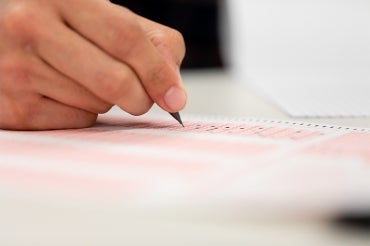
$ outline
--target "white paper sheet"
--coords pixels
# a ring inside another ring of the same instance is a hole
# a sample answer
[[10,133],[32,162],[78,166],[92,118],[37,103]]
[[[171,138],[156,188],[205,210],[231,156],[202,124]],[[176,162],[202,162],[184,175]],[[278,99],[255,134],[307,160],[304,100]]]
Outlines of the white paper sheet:
[[313,1],[300,0],[296,1],[284,0],[280,1],[268,0],[228,0],[231,33],[230,46],[230,61],[240,80],[254,85],[290,115],[300,117],[357,117],[370,116],[370,14],[370,2],[366,0],[350,1],[352,0],[335,1],[331,0]]
[[362,80],[363,83],[357,83],[350,80],[344,81],[340,79],[336,83],[325,81],[319,76],[309,81],[298,77],[294,78],[290,76],[285,82],[280,82],[277,78],[269,80],[277,84],[269,83],[263,83],[262,79],[260,84],[256,86],[260,92],[283,109],[288,115],[295,117],[370,117],[370,80]]

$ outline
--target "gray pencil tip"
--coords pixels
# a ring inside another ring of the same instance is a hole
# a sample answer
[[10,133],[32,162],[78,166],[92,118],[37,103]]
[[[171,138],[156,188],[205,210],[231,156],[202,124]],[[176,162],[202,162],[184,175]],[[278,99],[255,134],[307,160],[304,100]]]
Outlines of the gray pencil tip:
[[184,125],[181,119],[181,117],[179,113],[180,112],[176,112],[174,113],[170,113],[171,116],[175,119],[184,127]]

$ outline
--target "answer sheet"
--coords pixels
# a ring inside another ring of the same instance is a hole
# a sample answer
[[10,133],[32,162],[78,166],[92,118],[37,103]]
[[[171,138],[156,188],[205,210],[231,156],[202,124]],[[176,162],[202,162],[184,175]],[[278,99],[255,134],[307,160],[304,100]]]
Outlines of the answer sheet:
[[215,117],[202,117],[183,115],[184,128],[167,114],[136,117],[113,111],[100,117],[97,124],[91,128],[72,130],[42,131],[0,131],[0,196],[7,194],[14,196],[32,196],[46,198],[61,198],[68,201],[102,201],[106,203],[122,203],[133,206],[168,208],[192,207],[206,211],[217,208],[247,211],[298,213],[302,211],[320,214],[370,205],[370,130],[295,122],[254,119],[234,119]]

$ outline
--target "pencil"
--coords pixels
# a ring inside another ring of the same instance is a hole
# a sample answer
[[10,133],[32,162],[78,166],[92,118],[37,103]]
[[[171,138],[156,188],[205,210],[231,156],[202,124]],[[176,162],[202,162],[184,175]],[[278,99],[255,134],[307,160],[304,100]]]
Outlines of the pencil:
[[174,113],[170,113],[171,116],[175,119],[184,127],[184,125],[181,119],[181,117],[179,113],[180,112],[176,112]]

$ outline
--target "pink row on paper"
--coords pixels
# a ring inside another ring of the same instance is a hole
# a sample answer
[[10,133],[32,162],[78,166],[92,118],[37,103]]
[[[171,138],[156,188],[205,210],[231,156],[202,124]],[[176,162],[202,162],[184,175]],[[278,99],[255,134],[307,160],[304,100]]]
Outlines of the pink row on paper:
[[98,121],[103,124],[132,128],[163,129],[167,130],[183,132],[205,133],[224,134],[230,134],[238,136],[255,136],[264,138],[297,140],[306,140],[321,136],[325,133],[321,131],[317,130],[306,129],[302,127],[267,126],[255,124],[226,123],[208,122],[186,122],[184,128],[178,125],[176,122],[167,120],[161,120],[155,121],[132,117],[121,118],[116,116],[104,116]]
[[315,153],[316,154],[334,156],[341,157],[339,156],[359,157],[363,159],[366,163],[370,165],[370,132],[351,132],[328,140],[316,145],[312,146],[303,151],[309,154]]

